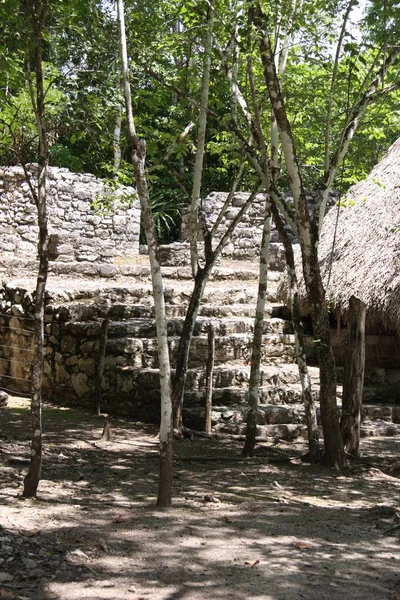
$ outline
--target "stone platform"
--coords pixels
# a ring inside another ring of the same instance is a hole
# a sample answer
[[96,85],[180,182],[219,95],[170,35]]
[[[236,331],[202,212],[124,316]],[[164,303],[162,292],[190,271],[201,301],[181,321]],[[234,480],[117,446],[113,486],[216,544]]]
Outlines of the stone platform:
[[[122,261],[101,277],[98,265],[90,263],[52,263],[49,276],[46,307],[46,349],[43,396],[59,404],[94,408],[95,372],[102,320],[108,318],[110,322],[102,383],[103,403],[101,410],[143,421],[157,421],[159,417],[159,383],[157,347],[150,273],[147,256],[141,256],[135,261]],[[249,380],[252,337],[258,284],[258,262],[222,260],[215,268],[206,287],[191,346],[184,409],[185,424],[201,428],[204,422],[205,384],[205,365],[207,357],[207,335],[210,324],[214,325],[216,335],[213,404],[213,423],[215,430],[243,433]],[[272,252],[268,288],[268,302],[265,313],[260,391],[259,429],[261,434],[283,437],[296,437],[304,432],[301,390],[297,368],[295,364],[294,336],[288,310],[276,300],[277,283],[282,275],[283,263],[277,259],[281,250],[277,248]],[[35,285],[35,262],[13,260],[2,268],[3,285],[0,292],[0,388],[29,394],[33,320],[32,295]],[[168,249],[170,258],[174,252],[173,266],[163,266],[171,362],[174,368],[176,352],[192,287],[190,268],[180,265],[182,258],[176,255],[187,251],[186,245]],[[365,391],[370,403],[365,408],[365,416],[399,423],[400,415],[395,398],[391,406],[375,406],[370,387]],[[318,398],[318,368],[310,367],[314,392]],[[308,337],[308,353],[313,358],[314,345]]]

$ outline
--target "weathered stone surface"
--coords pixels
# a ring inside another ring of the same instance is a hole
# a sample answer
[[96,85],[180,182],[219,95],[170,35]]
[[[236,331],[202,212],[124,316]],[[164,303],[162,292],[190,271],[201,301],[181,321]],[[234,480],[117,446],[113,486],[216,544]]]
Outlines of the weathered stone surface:
[[86,374],[81,372],[79,372],[71,376],[72,385],[78,397],[81,397],[88,393],[90,389],[88,385],[88,378]]
[[[129,247],[132,255],[137,256],[139,251],[138,242],[140,230],[140,206],[132,188],[123,187],[115,192],[107,189],[101,181],[92,176],[71,173],[65,169],[48,167],[47,201],[50,235],[50,260],[65,262],[78,260],[110,262],[113,255],[120,256],[124,254],[125,248]],[[28,256],[36,252],[37,240],[37,221],[36,208],[22,170],[18,167],[0,168],[0,182],[2,189],[0,208],[0,252],[13,252],[15,256]],[[94,201],[109,195],[113,196],[115,215],[111,218],[96,213],[92,206]],[[110,243],[111,250],[104,254],[82,249],[85,243],[98,238]],[[132,196],[132,206],[126,209],[121,202],[122,195]],[[30,165],[31,178],[36,177],[37,165]]]
[[6,392],[2,391],[0,391],[0,407],[7,407],[8,403],[8,395]]

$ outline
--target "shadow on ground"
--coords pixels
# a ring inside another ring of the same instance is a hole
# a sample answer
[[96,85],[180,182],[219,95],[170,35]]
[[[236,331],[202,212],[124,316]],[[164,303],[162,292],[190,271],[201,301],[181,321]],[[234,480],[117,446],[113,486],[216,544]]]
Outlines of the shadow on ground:
[[123,421],[113,421],[111,442],[100,442],[102,421],[85,413],[48,407],[44,414],[46,432],[43,479],[38,500],[20,499],[22,477],[29,461],[29,417],[26,400],[18,402],[2,412],[0,454],[2,466],[0,495],[1,541],[0,588],[12,597],[44,600],[129,599],[166,600],[241,599],[258,600],[333,599],[367,600],[400,599],[400,529],[398,519],[400,480],[388,473],[400,450],[399,439],[372,438],[363,442],[364,459],[346,476],[300,462],[301,445],[264,445],[254,460],[240,460],[240,446],[233,440],[188,439],[175,443],[174,507],[166,513],[154,509],[158,470],[158,445],[155,429]]

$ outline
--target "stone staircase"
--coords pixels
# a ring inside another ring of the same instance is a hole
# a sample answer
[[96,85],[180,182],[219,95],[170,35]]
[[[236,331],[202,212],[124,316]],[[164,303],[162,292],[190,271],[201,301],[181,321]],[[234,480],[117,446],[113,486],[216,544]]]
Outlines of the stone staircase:
[[[54,266],[48,287],[45,392],[50,399],[63,403],[93,406],[94,377],[102,319],[110,319],[103,378],[103,410],[141,420],[159,420],[159,383],[157,345],[149,267],[144,260],[140,265],[128,265],[123,276],[100,278],[69,272],[67,264]],[[255,307],[258,287],[258,262],[224,261],[216,267],[205,290],[191,345],[183,414],[187,426],[202,429],[204,424],[205,386],[205,367],[208,349],[207,335],[211,322],[215,329],[215,364],[213,380],[213,424],[215,431],[237,433],[244,432]],[[276,300],[277,281],[281,276],[278,250],[274,250],[274,269],[269,271],[268,302],[265,312],[260,389],[259,434],[280,437],[295,437],[304,433],[304,416],[298,372],[294,359],[294,339],[289,311]],[[177,260],[175,266],[163,265],[171,363],[174,368],[177,349],[192,286],[190,270]],[[8,284],[2,310],[12,313],[16,329],[29,327],[29,291],[25,278],[24,283],[16,281]],[[367,420],[381,419],[400,424],[400,407],[373,404],[373,399],[363,408]],[[316,399],[318,392],[318,368],[309,367]],[[310,355],[315,350],[310,337],[308,344]],[[339,387],[337,396],[340,403],[341,391]]]

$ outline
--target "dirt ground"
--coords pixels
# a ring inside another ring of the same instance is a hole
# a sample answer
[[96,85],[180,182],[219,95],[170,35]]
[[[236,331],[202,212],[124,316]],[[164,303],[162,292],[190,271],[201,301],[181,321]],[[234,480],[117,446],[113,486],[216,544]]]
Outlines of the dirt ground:
[[113,418],[111,442],[100,442],[103,420],[82,412],[47,405],[44,410],[45,447],[43,476],[37,501],[21,499],[21,483],[29,461],[30,431],[28,401],[11,397],[8,408],[0,409],[0,598],[50,600],[201,600],[205,599],[254,600],[343,600],[400,600],[400,438],[370,437],[362,440],[362,457],[346,475],[300,462],[305,444],[273,441],[258,446],[258,455],[252,459],[240,459],[241,441],[196,438],[175,442],[174,506],[164,513],[155,509],[158,473],[158,444],[156,428]]

